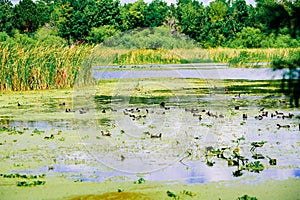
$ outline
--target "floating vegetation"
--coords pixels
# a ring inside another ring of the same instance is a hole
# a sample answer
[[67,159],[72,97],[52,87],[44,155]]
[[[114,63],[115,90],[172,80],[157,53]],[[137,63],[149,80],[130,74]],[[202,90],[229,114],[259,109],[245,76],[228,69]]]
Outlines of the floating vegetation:
[[[231,174],[235,177],[239,177],[243,175],[243,170],[248,170],[246,171],[258,173],[264,170],[265,168],[263,164],[256,160],[260,159],[266,159],[264,158],[266,157],[259,153],[254,152],[255,148],[260,147],[261,147],[267,142],[265,141],[255,142],[251,142],[251,147],[249,151],[252,153],[252,157],[256,161],[249,162],[250,159],[245,157],[245,156],[240,155],[240,142],[245,140],[245,136],[243,136],[235,140],[232,140],[232,142],[238,144],[234,147],[226,147],[215,149],[212,147],[207,147],[206,149],[207,153],[205,155],[206,160],[206,164],[211,167],[216,163],[208,159],[210,157],[215,157],[221,159],[223,159],[227,161],[229,167],[234,166],[238,167],[236,168],[238,169]],[[267,155],[267,158],[269,158],[269,164],[272,165],[276,165],[276,159],[268,157]],[[223,153],[227,150],[232,150],[231,155],[225,157]]]
[[146,180],[145,179],[141,177],[142,178],[140,178],[136,181],[134,181],[134,184],[142,184],[146,182]]
[[180,192],[185,195],[192,196],[190,197],[196,196],[196,194],[192,192],[187,190],[184,190]]
[[32,134],[36,134],[40,135],[41,134],[45,132],[40,130],[36,128],[32,131]]
[[17,127],[2,127],[1,129],[0,127],[0,132],[6,132],[10,135],[16,135],[17,134],[21,135],[25,132],[17,129],[15,128]]
[[[45,178],[46,175],[45,174],[37,175],[29,175],[16,173],[12,173],[10,174],[0,174],[0,177],[6,178],[10,178],[14,179],[18,178],[19,179],[26,179],[28,180],[41,178]],[[16,184],[17,186],[22,187],[29,187],[34,186],[43,185],[47,182],[40,180],[36,180],[32,181],[18,181]]]
[[258,142],[252,142],[251,145],[252,146],[250,150],[250,151],[254,151],[256,148],[261,147],[266,143],[268,142],[266,141],[262,141]]
[[260,161],[253,161],[255,162],[251,162],[247,164],[246,165],[246,169],[251,172],[255,172],[258,173],[263,170],[264,170],[264,166],[261,162],[260,164]]
[[46,174],[36,175],[29,175],[16,173],[12,173],[10,174],[0,174],[0,177],[7,178],[17,178],[30,179],[45,178]]
[[245,196],[238,197],[237,200],[257,200],[257,198],[256,197],[252,197],[247,195],[243,195]]
[[45,185],[46,181],[36,180],[32,182],[26,181],[19,181],[17,182],[17,186],[22,187],[28,187],[41,185]]
[[179,196],[178,196],[174,193],[170,191],[168,191],[166,192],[168,197],[171,197],[175,199],[179,199]]

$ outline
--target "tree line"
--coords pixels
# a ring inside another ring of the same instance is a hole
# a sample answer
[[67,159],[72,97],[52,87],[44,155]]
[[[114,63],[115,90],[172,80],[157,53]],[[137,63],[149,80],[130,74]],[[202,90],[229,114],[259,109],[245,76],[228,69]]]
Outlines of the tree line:
[[[0,0],[0,41],[8,37],[13,37],[17,34],[25,34],[32,38],[39,34],[49,34],[57,38],[62,38],[69,45],[76,43],[84,43],[97,44],[112,36],[126,31],[144,27],[158,27],[162,26],[169,27],[171,33],[176,32],[183,33],[193,39],[201,46],[205,48],[214,47],[222,47],[243,48],[296,47],[300,47],[300,0],[256,0],[256,5],[247,4],[245,0],[215,0],[206,5],[196,0],[177,0],[176,4],[168,5],[164,0],[154,0],[150,3],[139,0],[133,3],[129,3],[122,5],[119,0],[39,0],[35,1],[29,0],[20,0],[18,4],[13,4],[8,0]],[[49,31],[40,32],[42,29]]]

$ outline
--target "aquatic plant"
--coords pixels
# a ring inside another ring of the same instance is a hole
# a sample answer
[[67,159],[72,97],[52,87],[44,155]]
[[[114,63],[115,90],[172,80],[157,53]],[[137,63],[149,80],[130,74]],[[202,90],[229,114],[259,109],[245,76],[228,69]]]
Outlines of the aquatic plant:
[[36,134],[40,135],[41,134],[45,132],[40,130],[36,128],[32,131],[32,134]]
[[45,185],[46,181],[36,180],[32,182],[26,181],[19,181],[17,182],[17,186],[22,187],[28,187],[41,185]]
[[190,197],[196,196],[196,194],[192,192],[187,190],[184,190],[180,192],[185,195],[192,196]]
[[87,46],[58,46],[54,45],[50,46],[43,46],[38,44],[32,45],[24,45],[12,42],[0,42],[0,91],[4,91],[11,90],[11,91],[24,90],[47,89],[52,88],[65,88],[74,86],[76,78],[79,83],[85,83],[92,80],[91,79],[89,68],[91,68],[88,63],[83,64],[84,60],[91,51],[91,47]]
[[134,184],[141,184],[146,182],[146,180],[145,179],[141,177],[142,178],[140,178],[136,181],[134,181]]
[[178,196],[174,193],[170,191],[168,191],[166,192],[168,197],[171,197],[175,199],[179,199],[179,196]]
[[10,174],[0,174],[0,177],[7,178],[21,178],[28,179],[40,177],[44,177],[46,175],[42,174],[44,175],[29,175],[16,173],[12,173]]
[[100,47],[94,49],[95,59],[93,65],[125,65],[151,64],[162,64],[164,60],[166,62],[163,64],[172,63],[209,63],[213,62],[224,63],[229,63],[233,67],[240,67],[242,66],[253,67],[260,62],[271,62],[274,58],[279,57],[287,59],[293,54],[299,52],[300,48],[286,48],[282,49],[278,48],[260,49],[243,49],[221,48],[210,48],[212,49],[194,48],[186,49],[184,48],[162,49],[135,49],[135,50],[123,48],[116,49],[107,47],[106,48]]
[[24,133],[24,131],[22,131],[15,128],[17,127],[1,127],[0,130],[2,132],[7,132],[8,135],[14,135],[19,134],[20,135]]
[[251,145],[252,146],[250,150],[250,151],[254,151],[256,148],[261,147],[266,143],[268,142],[266,141],[262,141],[258,142],[252,142]]
[[238,197],[237,200],[257,200],[257,198],[256,197],[252,197],[247,195],[243,195],[245,196]]
[[264,170],[264,166],[261,162],[260,164],[260,161],[253,161],[255,162],[251,162],[247,164],[246,165],[246,169],[251,172],[255,172],[258,173],[263,170]]

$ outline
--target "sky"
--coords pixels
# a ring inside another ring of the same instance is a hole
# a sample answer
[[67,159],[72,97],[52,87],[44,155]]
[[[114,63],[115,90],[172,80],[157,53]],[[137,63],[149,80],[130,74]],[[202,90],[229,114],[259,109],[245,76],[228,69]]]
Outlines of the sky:
[[[122,4],[127,3],[131,3],[137,1],[135,0],[120,0],[120,1]],[[208,5],[209,2],[213,0],[200,0],[198,1],[203,2],[204,5]],[[174,5],[176,2],[176,0],[163,0],[169,4],[173,3]],[[249,4],[254,4],[254,0],[247,0],[245,1]],[[15,4],[19,2],[19,0],[12,0],[12,3]],[[149,3],[153,0],[144,0],[145,2]]]

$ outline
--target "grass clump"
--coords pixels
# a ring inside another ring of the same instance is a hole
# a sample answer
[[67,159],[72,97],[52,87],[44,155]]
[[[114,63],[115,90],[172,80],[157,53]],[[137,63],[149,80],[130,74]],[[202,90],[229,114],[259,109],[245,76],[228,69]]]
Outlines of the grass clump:
[[13,42],[5,42],[0,42],[0,91],[9,91],[32,90],[40,89],[63,88],[70,88],[75,84],[75,80],[79,78],[80,74],[83,78],[77,81],[86,82],[91,80],[90,69],[89,63],[83,64],[87,56],[91,52],[91,47],[87,46],[44,45],[39,43]]

